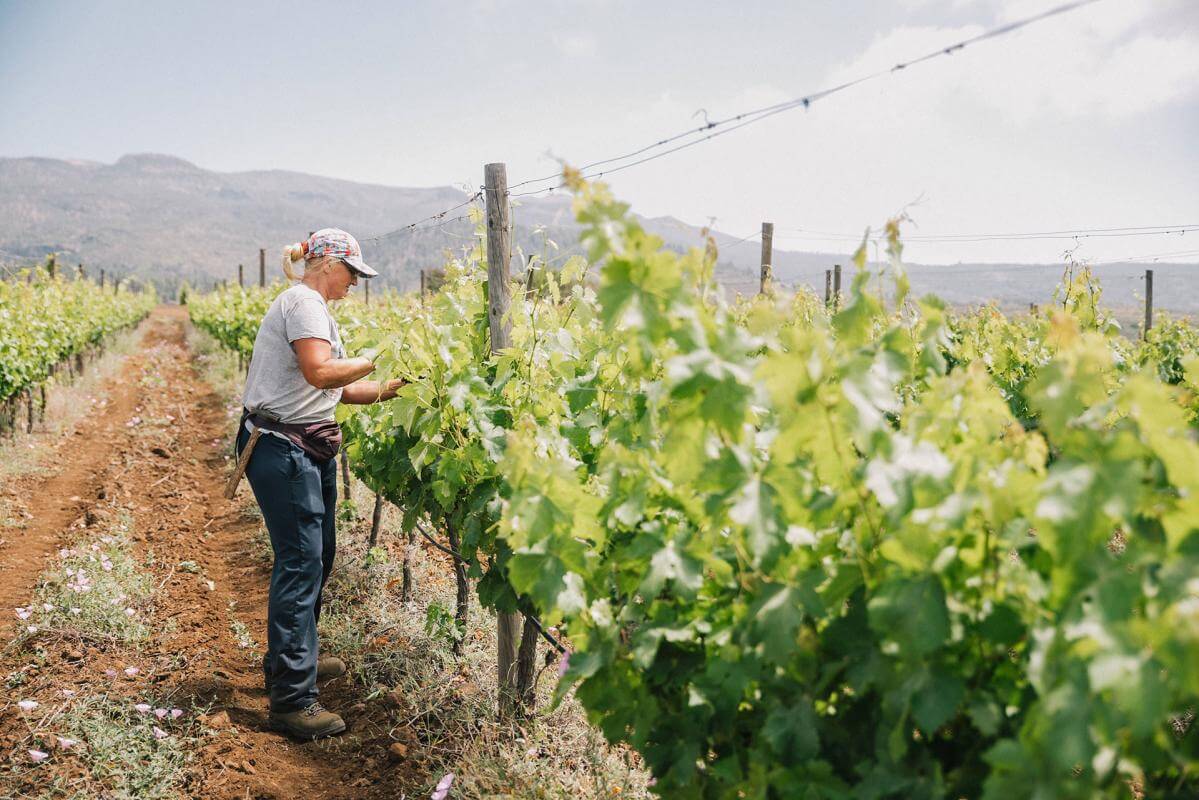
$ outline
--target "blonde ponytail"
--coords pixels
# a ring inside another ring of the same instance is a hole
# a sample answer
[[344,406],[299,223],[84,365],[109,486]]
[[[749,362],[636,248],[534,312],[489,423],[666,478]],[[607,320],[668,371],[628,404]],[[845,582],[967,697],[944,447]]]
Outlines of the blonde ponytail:
[[293,263],[304,258],[304,245],[301,243],[295,243],[284,247],[282,255],[282,269],[288,279],[292,281],[300,281],[303,277],[293,269]]

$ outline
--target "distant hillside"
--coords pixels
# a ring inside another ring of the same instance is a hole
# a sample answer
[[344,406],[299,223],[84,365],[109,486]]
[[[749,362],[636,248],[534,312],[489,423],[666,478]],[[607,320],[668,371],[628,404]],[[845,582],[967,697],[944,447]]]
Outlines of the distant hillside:
[[[368,238],[461,203],[467,195],[458,188],[405,188],[366,184],[284,171],[215,173],[169,155],[127,155],[114,164],[35,158],[0,158],[0,264],[27,264],[49,252],[61,252],[68,262],[84,261],[90,269],[137,276],[171,293],[183,279],[203,288],[215,280],[236,278],[237,263],[245,264],[248,278],[257,279],[258,248],[267,248],[269,274],[276,275],[279,248],[320,226],[342,226],[363,240],[365,258],[380,269],[385,284],[404,289],[418,285],[420,269],[440,266],[446,250],[469,245],[474,231],[469,221],[456,221],[422,231],[373,241]],[[1061,273],[1060,265],[964,264],[945,267],[909,265],[915,293],[936,293],[957,306],[995,300],[1008,307],[1047,302]],[[547,235],[559,246],[558,254],[576,249],[578,230],[565,197],[523,198],[514,210],[514,243],[525,253],[542,251]],[[1155,264],[1155,306],[1187,313],[1199,313],[1199,265]],[[760,245],[718,233],[715,238],[722,251],[717,278],[731,291],[756,292]],[[849,254],[787,251],[776,247],[773,261],[776,279],[786,285],[806,283],[823,291],[824,271],[836,263],[849,264]],[[1099,266],[1108,304],[1129,310],[1139,305],[1144,264]],[[678,250],[703,244],[700,229],[671,218],[644,219],[645,226]]]

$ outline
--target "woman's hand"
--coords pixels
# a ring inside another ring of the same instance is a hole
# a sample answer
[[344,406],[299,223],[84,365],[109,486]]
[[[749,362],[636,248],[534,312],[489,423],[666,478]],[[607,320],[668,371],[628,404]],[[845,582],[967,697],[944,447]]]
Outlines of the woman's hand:
[[382,383],[375,402],[383,401],[392,399],[397,396],[398,390],[408,383],[405,379],[393,379]]
[[393,399],[397,393],[408,381],[401,379],[393,379],[385,382],[361,380],[344,387],[340,402],[350,404],[368,404]]

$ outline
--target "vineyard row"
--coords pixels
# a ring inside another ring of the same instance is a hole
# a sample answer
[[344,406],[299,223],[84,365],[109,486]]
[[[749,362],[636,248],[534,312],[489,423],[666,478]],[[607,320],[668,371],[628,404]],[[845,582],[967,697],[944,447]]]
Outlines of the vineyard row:
[[[1199,331],[1162,317],[1141,342],[1126,339],[1101,304],[1101,288],[1086,269],[1068,269],[1052,303],[1033,315],[1006,317],[991,307],[956,315],[935,298],[908,298],[898,226],[888,227],[890,263],[881,276],[860,270],[835,308],[806,291],[725,302],[712,284],[715,246],[681,255],[666,250],[601,186],[575,183],[575,208],[588,256],[569,258],[514,286],[483,242],[446,264],[446,282],[431,297],[393,295],[370,306],[348,301],[335,310],[352,351],[376,350],[379,375],[411,380],[392,403],[340,410],[351,465],[364,482],[403,509],[405,530],[425,519],[452,535],[481,602],[504,616],[523,611],[566,633],[573,651],[562,663],[558,695],[572,689],[606,737],[639,750],[664,796],[707,798],[1059,797],[1182,797],[1194,792],[1199,747],[1188,729],[1199,700],[1199,462]],[[193,321],[245,356],[275,290],[231,287],[188,300]],[[497,325],[509,339],[493,353]]]

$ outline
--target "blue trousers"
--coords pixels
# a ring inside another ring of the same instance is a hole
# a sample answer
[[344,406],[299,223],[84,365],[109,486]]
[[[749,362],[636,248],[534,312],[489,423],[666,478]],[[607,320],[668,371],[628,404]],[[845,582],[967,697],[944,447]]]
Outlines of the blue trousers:
[[[318,462],[289,440],[265,432],[258,440],[245,472],[265,521],[275,558],[269,591],[267,653],[263,663],[266,676],[272,681],[270,708],[275,713],[286,713],[305,708],[317,700],[316,674],[318,651],[317,623],[320,615],[322,591],[332,569],[335,554],[336,478],[336,459]],[[250,435],[243,426],[238,437],[239,454]]]

